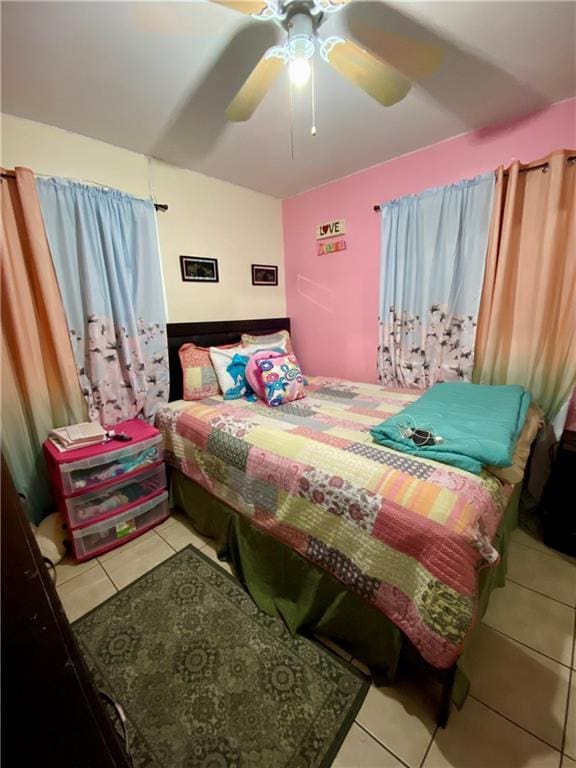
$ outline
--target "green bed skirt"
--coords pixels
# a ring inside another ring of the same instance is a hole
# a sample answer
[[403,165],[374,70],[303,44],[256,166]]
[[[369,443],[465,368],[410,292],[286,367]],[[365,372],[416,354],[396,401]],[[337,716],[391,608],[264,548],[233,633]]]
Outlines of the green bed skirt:
[[[383,685],[393,683],[401,659],[410,665],[422,663],[421,658],[412,645],[397,627],[381,612],[350,592],[334,577],[303,558],[284,544],[252,525],[249,520],[236,512],[178,471],[171,470],[171,505],[182,509],[200,534],[217,541],[219,557],[232,563],[235,572],[262,611],[283,619],[292,633],[319,634],[331,638],[355,657],[369,666],[377,684]],[[495,587],[504,586],[509,536],[516,526],[520,486],[517,486],[505,512],[494,543],[502,558],[495,567],[483,569],[480,576],[479,618],[485,613],[490,594]],[[458,669],[452,699],[459,706],[464,702],[468,688],[467,677]]]

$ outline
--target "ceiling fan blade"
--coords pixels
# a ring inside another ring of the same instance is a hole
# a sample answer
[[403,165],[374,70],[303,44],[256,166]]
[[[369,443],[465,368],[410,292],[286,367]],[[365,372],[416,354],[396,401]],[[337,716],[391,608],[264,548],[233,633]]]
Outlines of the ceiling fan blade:
[[411,86],[410,82],[390,66],[349,40],[341,40],[332,45],[327,52],[326,57],[330,65],[346,78],[359,87],[384,106],[390,106],[400,101],[407,95]]
[[[278,27],[272,23],[241,23],[224,45],[220,44],[220,53],[194,85],[192,90],[181,101],[164,130],[150,149],[150,154],[183,167],[195,167],[202,164],[219,143],[229,126],[225,109],[238,92],[261,57],[279,42],[280,34]],[[211,9],[209,3],[194,3]]]
[[422,41],[394,34],[374,27],[367,24],[355,23],[353,19],[348,25],[351,33],[357,39],[373,53],[387,62],[409,79],[414,80],[429,76],[437,70],[443,60],[443,51],[441,46],[432,42]]
[[270,56],[268,51],[254,68],[226,110],[226,117],[233,122],[243,122],[249,119],[277,78],[284,66],[284,62],[280,57]]
[[267,8],[268,3],[263,0],[212,0],[213,3],[226,7],[247,15],[257,15]]
[[[128,2],[124,4],[130,23],[143,34],[185,36],[190,39],[205,41],[209,39],[216,41],[222,38],[222,15],[213,9],[215,5],[227,6],[246,14],[258,15],[261,10],[269,8],[266,3],[260,0],[227,0],[208,2],[173,2],[169,0],[150,0],[146,2]],[[230,23],[234,23],[234,17],[230,14]]]

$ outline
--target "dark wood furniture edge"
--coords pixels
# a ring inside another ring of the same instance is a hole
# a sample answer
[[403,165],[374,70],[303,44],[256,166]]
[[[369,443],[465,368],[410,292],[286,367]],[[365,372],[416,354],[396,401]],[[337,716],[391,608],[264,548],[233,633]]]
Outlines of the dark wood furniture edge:
[[239,340],[242,333],[249,333],[256,332],[256,335],[262,335],[285,329],[290,331],[290,318],[283,317],[278,318],[243,320],[221,321],[209,321],[178,323],[167,323],[168,337],[199,336],[224,333],[232,333],[237,335]]
[[[68,622],[50,574],[45,564],[2,456],[1,473],[2,626],[2,722],[3,726],[2,755],[7,765],[20,766],[35,764],[103,768],[127,768],[131,765],[97,692]],[[33,756],[36,763],[26,762]],[[26,709],[21,706],[25,699]]]

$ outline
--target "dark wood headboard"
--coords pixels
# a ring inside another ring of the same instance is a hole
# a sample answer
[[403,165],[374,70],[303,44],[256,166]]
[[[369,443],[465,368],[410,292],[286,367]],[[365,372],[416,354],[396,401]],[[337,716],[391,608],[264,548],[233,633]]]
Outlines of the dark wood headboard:
[[247,333],[255,335],[263,335],[285,330],[290,331],[290,318],[274,318],[268,319],[179,323],[167,323],[167,335],[170,373],[170,401],[181,399],[183,390],[182,371],[178,354],[178,350],[183,344],[192,342],[202,347],[217,346],[227,344],[240,343],[242,333]]

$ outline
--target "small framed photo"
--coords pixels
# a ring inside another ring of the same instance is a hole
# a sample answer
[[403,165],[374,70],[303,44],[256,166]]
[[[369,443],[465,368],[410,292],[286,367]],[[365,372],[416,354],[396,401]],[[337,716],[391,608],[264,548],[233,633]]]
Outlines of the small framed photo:
[[278,267],[273,265],[265,265],[251,264],[252,272],[252,285],[273,286],[278,286]]
[[183,281],[204,282],[211,282],[215,283],[219,282],[218,262],[217,259],[181,255],[180,260],[182,279]]

